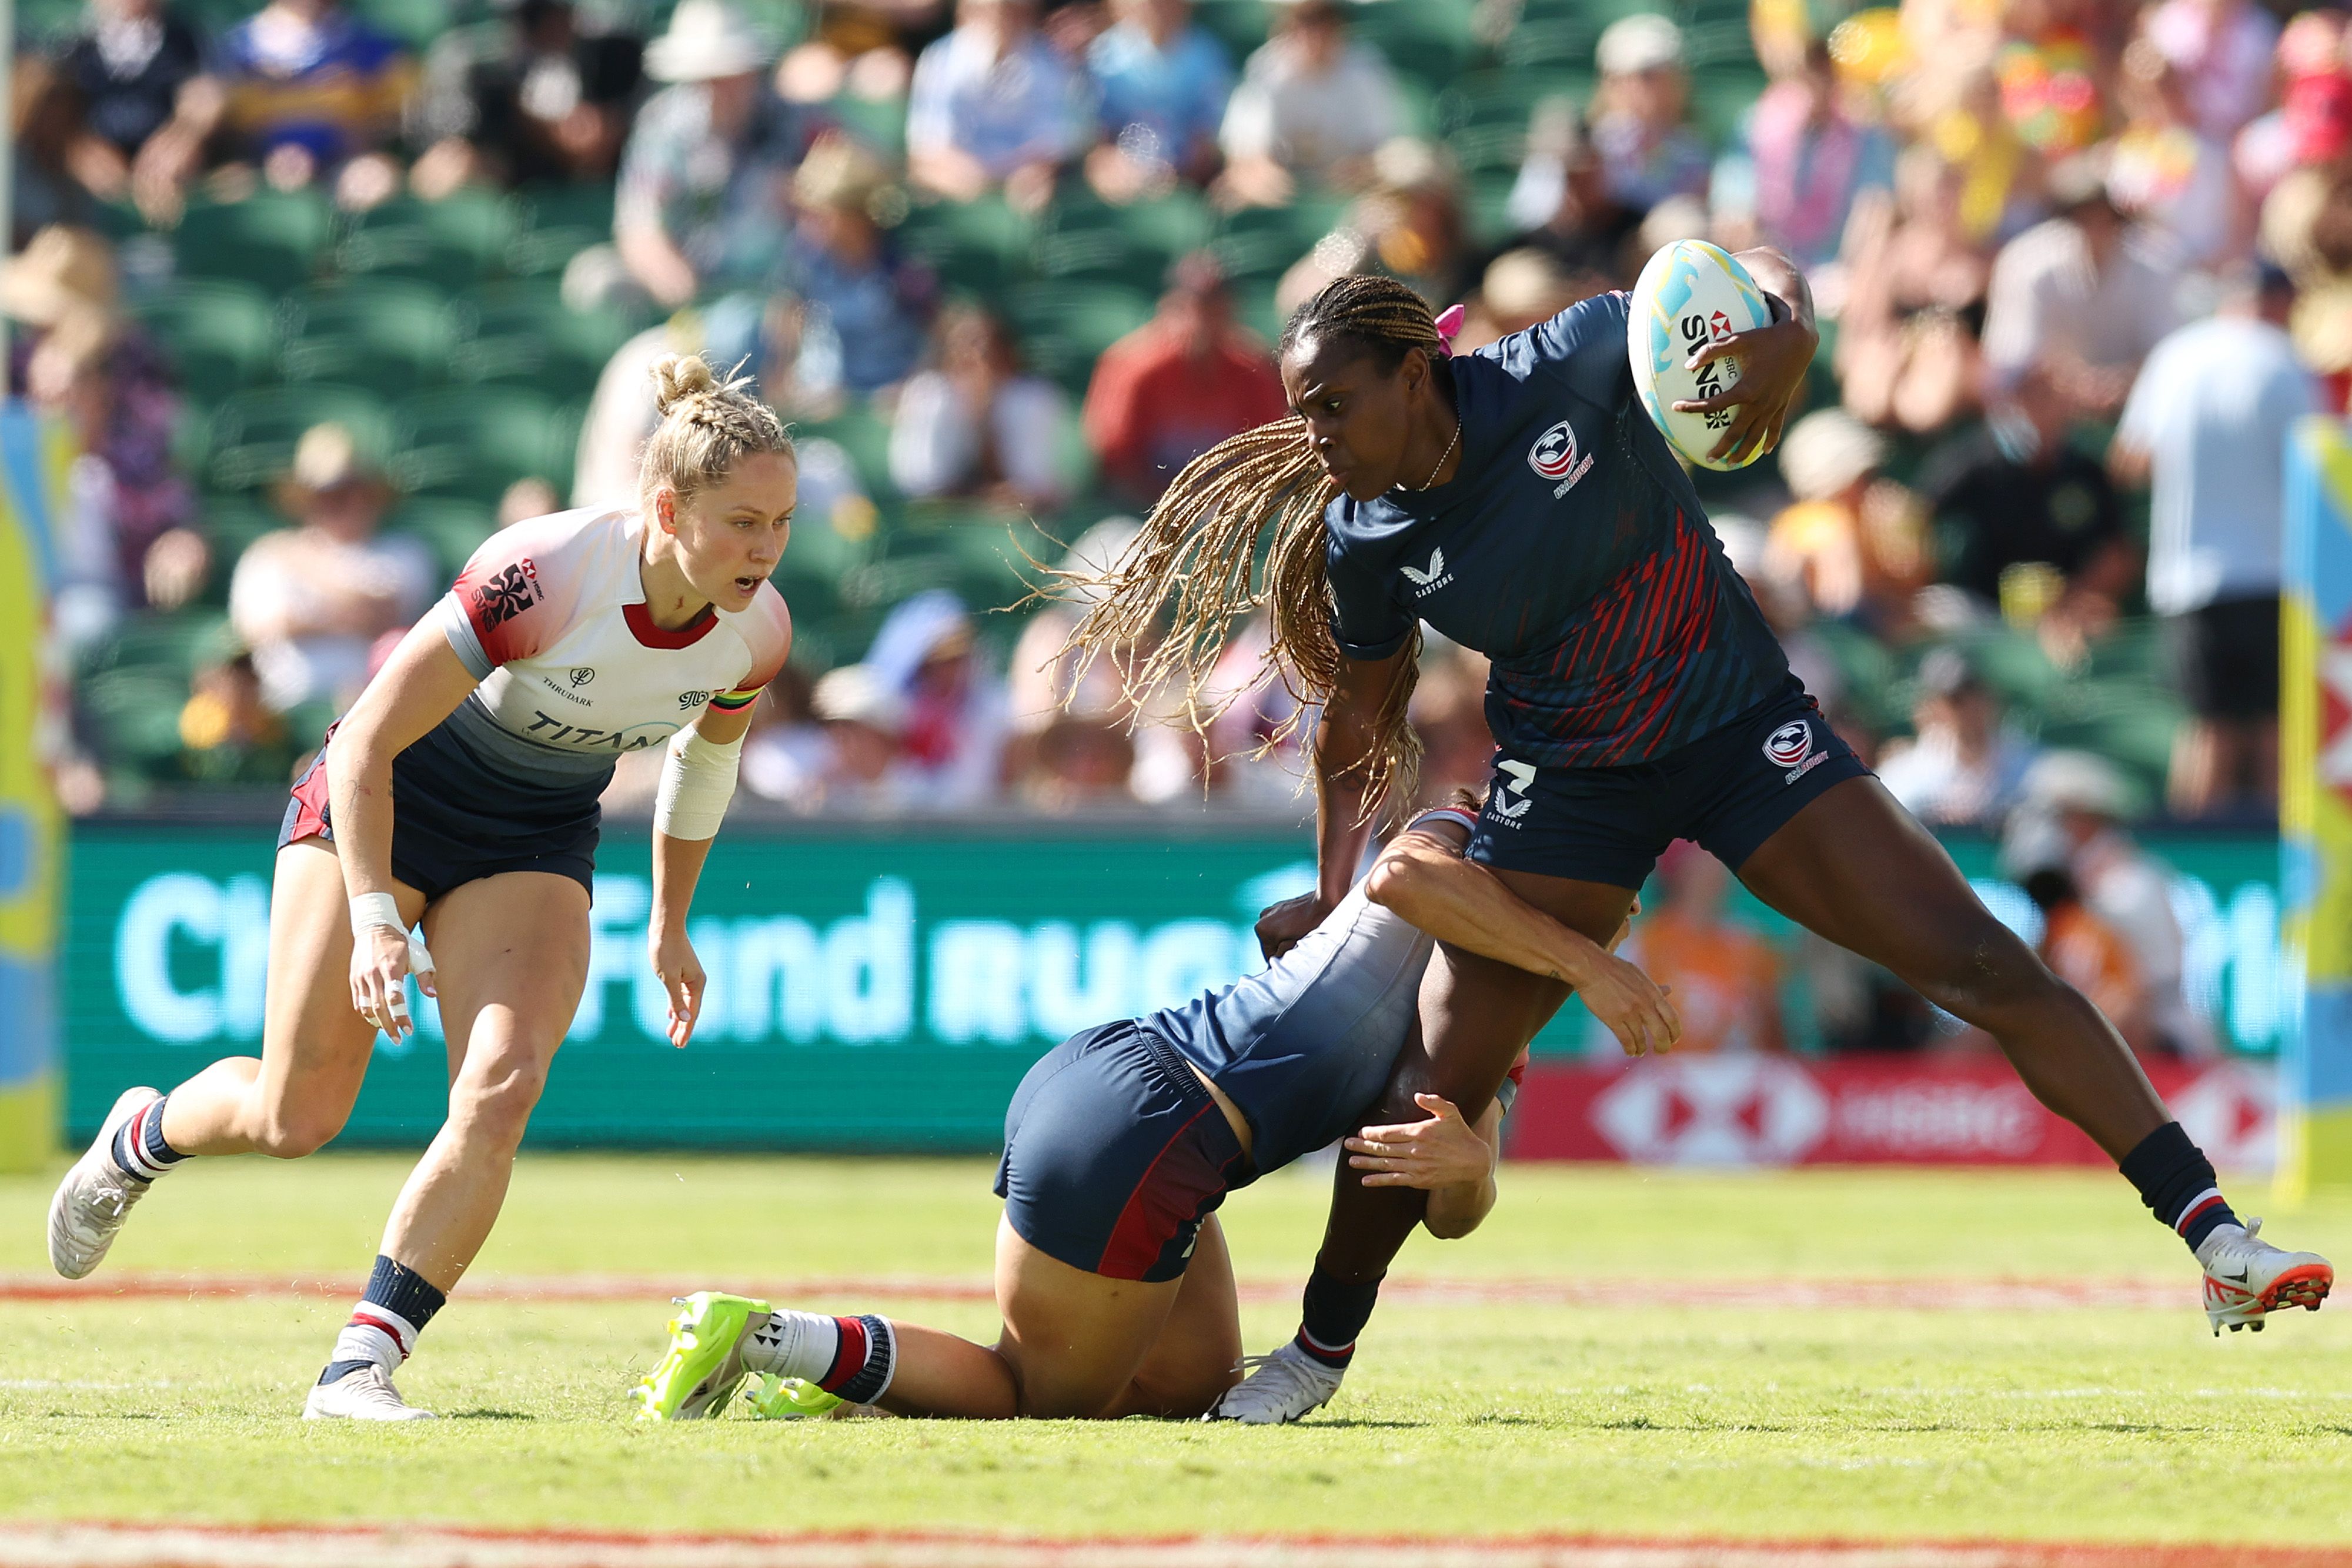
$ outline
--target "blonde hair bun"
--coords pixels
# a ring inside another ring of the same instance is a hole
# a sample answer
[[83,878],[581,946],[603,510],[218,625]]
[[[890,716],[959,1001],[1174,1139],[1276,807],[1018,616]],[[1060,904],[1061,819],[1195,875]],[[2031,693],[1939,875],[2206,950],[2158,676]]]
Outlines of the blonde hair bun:
[[656,408],[661,415],[667,418],[681,402],[719,391],[719,382],[708,362],[700,355],[665,355],[655,363],[650,371],[656,389]]

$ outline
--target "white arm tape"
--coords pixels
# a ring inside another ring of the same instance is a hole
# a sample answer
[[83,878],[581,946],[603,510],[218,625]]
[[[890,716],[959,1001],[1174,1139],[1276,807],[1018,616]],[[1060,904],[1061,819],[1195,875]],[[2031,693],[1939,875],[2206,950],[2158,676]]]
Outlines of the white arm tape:
[[411,973],[422,975],[434,973],[436,965],[424,941],[402,922],[394,896],[382,892],[354,895],[349,900],[351,926],[355,938],[376,927],[389,929],[404,936],[408,944]]
[[655,826],[659,834],[683,841],[707,841],[716,837],[735,789],[744,737],[722,745],[708,740],[694,727],[680,730],[669,744],[660,780],[655,811]]

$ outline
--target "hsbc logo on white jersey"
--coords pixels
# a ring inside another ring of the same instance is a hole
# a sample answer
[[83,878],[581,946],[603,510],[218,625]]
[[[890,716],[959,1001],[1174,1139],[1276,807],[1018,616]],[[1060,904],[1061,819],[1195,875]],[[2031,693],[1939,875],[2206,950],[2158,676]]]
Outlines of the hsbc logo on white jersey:
[[1571,423],[1564,419],[1546,430],[1530,447],[1527,459],[1533,471],[1547,481],[1557,481],[1552,493],[1554,500],[1560,498],[1582,478],[1594,461],[1591,455],[1580,455],[1578,441]]

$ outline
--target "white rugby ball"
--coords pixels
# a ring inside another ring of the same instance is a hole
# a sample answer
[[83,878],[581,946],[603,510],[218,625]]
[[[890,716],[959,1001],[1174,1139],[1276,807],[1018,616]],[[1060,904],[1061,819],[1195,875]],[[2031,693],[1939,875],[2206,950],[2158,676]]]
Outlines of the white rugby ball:
[[1708,455],[1733,417],[1729,409],[1709,413],[1675,412],[1674,402],[1707,398],[1738,382],[1739,371],[1737,357],[1719,358],[1694,371],[1685,368],[1689,356],[1703,344],[1770,323],[1772,314],[1764,294],[1741,263],[1723,249],[1702,240],[1678,240],[1658,250],[1644,267],[1631,296],[1627,349],[1635,389],[1651,420],[1677,452],[1693,464],[1717,470],[1734,470],[1754,461],[1760,451],[1720,460]]

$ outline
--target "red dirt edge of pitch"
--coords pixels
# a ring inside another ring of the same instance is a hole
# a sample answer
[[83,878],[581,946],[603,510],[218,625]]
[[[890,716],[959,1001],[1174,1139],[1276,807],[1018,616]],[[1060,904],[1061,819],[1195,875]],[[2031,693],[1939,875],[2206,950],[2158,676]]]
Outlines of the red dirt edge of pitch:
[[1260,1568],[1333,1568],[1404,1552],[1418,1565],[1477,1564],[1480,1568],[2352,1568],[2352,1546],[2068,1542],[1664,1539],[1597,1535],[1525,1535],[1472,1539],[1318,1533],[1072,1538],[920,1531],[806,1531],[790,1535],[502,1529],[422,1524],[257,1524],[16,1521],[0,1542],[0,1568],[220,1568],[241,1563],[349,1568],[377,1562],[369,1547],[394,1549],[407,1568],[627,1568],[632,1563],[674,1568],[931,1568],[1045,1563],[1124,1568],[1202,1568],[1229,1563]]
[[[1504,1276],[1493,1278],[1399,1278],[1386,1282],[1381,1299],[1389,1305],[1540,1304],[1614,1307],[1652,1291],[1684,1308],[1789,1308],[1906,1311],[2180,1309],[2195,1302],[2194,1286],[2172,1276],[2069,1277],[1706,1280],[1603,1281]],[[877,1297],[889,1300],[980,1301],[993,1299],[989,1277],[887,1275],[802,1278],[789,1281],[686,1281],[679,1276],[572,1274],[538,1276],[492,1274],[467,1280],[462,1295],[473,1301],[666,1301],[688,1284],[775,1301]],[[43,1273],[0,1271],[0,1302],[328,1295],[349,1299],[365,1283],[357,1277],[133,1270],[73,1282]],[[1242,1281],[1238,1292],[1246,1304],[1294,1302],[1298,1281]]]

